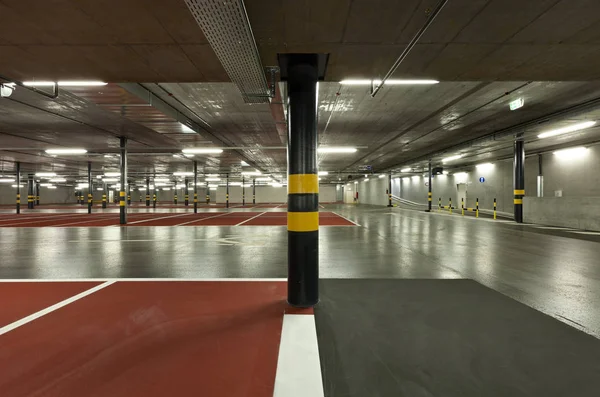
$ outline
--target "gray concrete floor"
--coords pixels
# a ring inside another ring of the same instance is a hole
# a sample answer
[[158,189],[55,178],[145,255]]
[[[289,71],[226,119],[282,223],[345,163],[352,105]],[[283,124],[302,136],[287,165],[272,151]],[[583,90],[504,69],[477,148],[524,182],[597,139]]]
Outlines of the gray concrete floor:
[[[320,232],[320,269],[322,278],[469,278],[600,338],[600,311],[596,309],[600,299],[600,246],[598,242],[556,234],[526,226],[393,208],[359,205],[326,205],[324,210],[333,211],[358,223],[360,227],[321,227]],[[236,227],[210,226],[203,227],[0,228],[0,278],[84,278],[151,277],[194,278],[246,277],[277,278],[287,276],[286,227]]]

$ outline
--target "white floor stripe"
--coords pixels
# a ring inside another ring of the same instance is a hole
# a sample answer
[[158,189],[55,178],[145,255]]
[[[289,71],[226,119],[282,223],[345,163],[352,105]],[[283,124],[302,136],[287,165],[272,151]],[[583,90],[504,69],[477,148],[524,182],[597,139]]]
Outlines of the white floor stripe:
[[274,397],[324,397],[324,391],[322,382],[320,362],[314,315],[289,315],[284,315],[274,390]]
[[357,226],[361,226],[361,225],[341,215],[335,212],[331,212],[334,214],[348,221]]
[[265,214],[267,212],[263,212],[259,214],[250,218],[235,225],[235,226],[239,226],[244,224],[245,223],[250,221],[260,216]]
[[586,231],[572,231],[575,233],[585,235],[600,235],[600,232]]
[[53,305],[39,311],[21,319],[10,324],[0,328],[0,335],[2,335],[37,319],[43,316],[59,309],[67,305],[85,297],[111,285],[117,281],[107,281],[90,289],[89,289],[78,294]]
[[196,219],[192,221],[181,223],[174,226],[184,226],[192,223],[204,221],[202,220],[205,220],[227,215],[232,213],[230,212],[224,212],[226,213],[221,213],[218,215],[207,217],[199,219]]
[[[140,223],[149,222],[164,219],[178,217],[182,216],[189,215],[189,213],[182,213],[184,214],[180,214],[162,217],[154,218],[143,220],[131,222],[126,223],[128,224],[128,225]],[[116,225],[119,226],[121,225]]]

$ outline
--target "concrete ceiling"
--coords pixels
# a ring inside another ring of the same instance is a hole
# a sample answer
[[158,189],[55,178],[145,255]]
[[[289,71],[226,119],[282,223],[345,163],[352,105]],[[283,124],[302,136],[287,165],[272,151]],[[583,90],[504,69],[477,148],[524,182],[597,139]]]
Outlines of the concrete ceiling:
[[[430,86],[386,86],[372,99],[367,87],[339,85],[338,81],[351,77],[376,78],[384,75],[438,1],[432,0],[328,0],[245,0],[246,7],[264,66],[275,65],[277,52],[321,52],[330,54],[326,80],[319,85],[319,136],[320,144],[358,146],[360,151],[351,155],[319,155],[320,167],[333,173],[355,173],[362,164],[381,172],[407,165],[423,166],[429,158],[438,163],[448,153],[462,152],[464,163],[511,156],[512,136],[474,141],[600,97],[600,1],[594,0],[451,0],[395,74],[394,78],[436,78],[442,83]],[[96,172],[117,167],[116,158],[103,155],[118,152],[118,136],[129,137],[131,172],[162,173],[191,170],[193,160],[198,160],[201,172],[228,172],[243,160],[261,171],[285,175],[286,163],[285,132],[282,98],[278,97],[269,104],[246,105],[236,87],[229,79],[183,0],[107,0],[88,2],[65,0],[42,2],[31,0],[0,0],[0,75],[20,80],[104,80],[112,83],[106,86],[63,89],[55,101],[20,88],[9,98],[0,98],[0,170],[14,170],[14,161],[21,161],[25,171],[54,169],[83,174],[89,160]],[[539,131],[582,120],[597,120],[600,115],[596,107],[580,113],[548,117],[543,123],[524,127],[528,151],[600,141],[600,127],[543,141],[534,138]],[[45,156],[43,149],[55,146],[86,147],[91,155],[76,158]],[[193,146],[226,148],[223,154],[190,158],[172,155]],[[524,108],[510,112],[508,102],[519,97],[526,99]],[[182,130],[182,123],[192,126],[195,133]]]

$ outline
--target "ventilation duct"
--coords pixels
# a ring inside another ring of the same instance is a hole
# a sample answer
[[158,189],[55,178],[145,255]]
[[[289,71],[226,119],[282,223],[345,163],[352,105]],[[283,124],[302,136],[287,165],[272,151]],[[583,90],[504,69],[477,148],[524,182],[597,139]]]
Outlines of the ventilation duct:
[[184,0],[231,80],[237,85],[246,103],[269,103],[270,92],[244,4],[242,0]]

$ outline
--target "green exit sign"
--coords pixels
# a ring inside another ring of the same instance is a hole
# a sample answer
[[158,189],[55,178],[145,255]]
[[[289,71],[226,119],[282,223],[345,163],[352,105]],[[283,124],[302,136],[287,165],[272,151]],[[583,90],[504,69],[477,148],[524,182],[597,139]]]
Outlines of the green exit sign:
[[521,108],[524,104],[524,100],[523,98],[519,98],[515,100],[510,102],[509,105],[511,111]]

